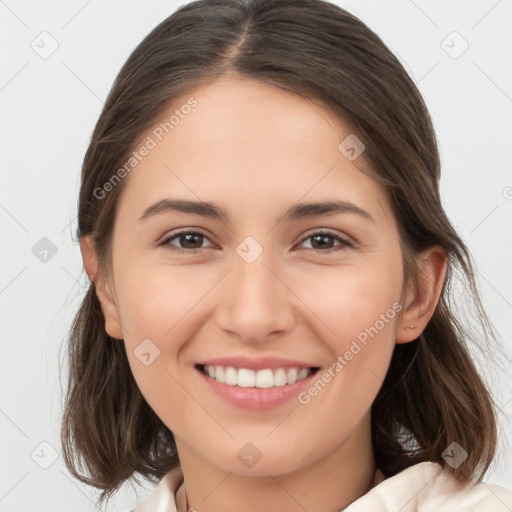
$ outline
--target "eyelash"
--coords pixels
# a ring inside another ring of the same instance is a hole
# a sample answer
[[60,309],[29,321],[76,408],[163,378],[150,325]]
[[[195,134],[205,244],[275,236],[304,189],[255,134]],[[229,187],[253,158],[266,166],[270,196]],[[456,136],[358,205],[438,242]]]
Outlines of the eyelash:
[[[326,235],[332,237],[341,243],[338,246],[327,249],[308,249],[325,254],[347,249],[353,247],[353,243],[334,232],[324,229],[319,231],[312,233],[305,237],[300,242],[300,244],[309,239],[319,235]],[[182,235],[191,234],[203,236],[208,239],[208,236],[203,232],[199,230],[182,230],[164,239],[159,245],[166,247],[173,251],[180,253],[192,253],[192,254],[200,252],[203,248],[185,249],[174,246],[170,244],[171,241],[178,238]]]

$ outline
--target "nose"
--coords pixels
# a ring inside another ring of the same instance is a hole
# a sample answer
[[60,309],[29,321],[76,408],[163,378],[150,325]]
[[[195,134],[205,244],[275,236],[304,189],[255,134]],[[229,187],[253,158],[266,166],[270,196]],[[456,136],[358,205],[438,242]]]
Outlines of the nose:
[[224,281],[223,287],[220,291],[219,301],[216,310],[218,328],[237,336],[247,343],[257,343],[268,342],[271,335],[282,335],[292,329],[295,321],[294,295],[292,291],[286,284],[285,278],[276,268],[275,262],[268,251],[264,251],[255,261],[248,263],[236,253],[233,258],[233,267]]

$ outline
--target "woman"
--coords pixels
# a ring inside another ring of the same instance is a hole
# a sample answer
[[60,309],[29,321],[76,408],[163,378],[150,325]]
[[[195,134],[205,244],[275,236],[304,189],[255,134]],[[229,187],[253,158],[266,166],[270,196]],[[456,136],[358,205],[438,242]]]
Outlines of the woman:
[[[132,53],[116,80],[94,132],[83,164],[78,216],[80,248],[91,286],[76,317],[70,339],[70,376],[62,433],[65,462],[76,477],[103,490],[102,500],[135,474],[160,482],[158,489],[134,511],[332,511],[493,510],[511,510],[512,492],[481,481],[494,456],[497,438],[495,405],[466,348],[469,336],[461,327],[449,301],[451,276],[458,269],[465,275],[485,330],[486,315],[480,306],[469,253],[444,213],[439,193],[440,166],[434,131],[422,98],[398,60],[362,22],[337,6],[318,0],[197,1],[183,7],[156,27]],[[79,461],[90,476],[78,472]]]

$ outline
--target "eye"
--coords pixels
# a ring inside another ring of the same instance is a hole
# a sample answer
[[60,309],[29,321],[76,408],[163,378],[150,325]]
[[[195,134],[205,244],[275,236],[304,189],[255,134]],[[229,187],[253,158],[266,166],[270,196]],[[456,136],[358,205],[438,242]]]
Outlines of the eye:
[[[172,250],[183,253],[188,252],[195,252],[209,246],[203,246],[204,240],[209,240],[205,233],[200,231],[186,230],[182,230],[164,239],[159,245],[167,247]],[[317,252],[328,253],[335,251],[343,250],[349,247],[353,247],[353,243],[336,233],[326,230],[322,230],[311,234],[302,239],[301,244],[311,240],[309,249],[316,250]]]
[[[337,233],[325,230],[323,230],[311,234],[304,238],[301,243],[311,240],[310,245],[313,250],[317,249],[319,251],[325,253],[329,253],[334,251],[345,250],[346,248],[353,247],[353,243],[347,239],[340,236]],[[333,241],[338,241],[340,244],[335,245]]]
[[[172,250],[179,252],[193,252],[203,248],[202,243],[204,240],[208,240],[207,236],[203,233],[199,231],[183,230],[172,235],[163,240],[159,245],[168,247]],[[171,242],[176,241],[181,245],[178,246]]]

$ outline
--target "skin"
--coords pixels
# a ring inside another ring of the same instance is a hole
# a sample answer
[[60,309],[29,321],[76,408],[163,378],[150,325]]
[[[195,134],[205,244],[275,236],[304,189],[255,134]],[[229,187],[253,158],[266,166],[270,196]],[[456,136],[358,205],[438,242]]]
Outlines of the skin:
[[[395,344],[415,340],[433,315],[445,276],[446,256],[440,247],[433,247],[416,257],[422,277],[418,292],[404,282],[398,228],[383,187],[357,168],[365,154],[352,163],[337,148],[351,132],[347,124],[332,116],[324,105],[253,80],[228,77],[176,100],[169,113],[193,96],[199,103],[131,172],[119,202],[112,243],[112,273],[103,279],[90,236],[80,240],[85,269],[96,284],[104,314],[106,331],[113,337],[124,340],[134,379],[153,410],[174,433],[185,480],[188,505],[202,512],[340,510],[367,492],[378,481],[371,441],[370,408],[384,380]],[[295,399],[267,411],[239,409],[206,390],[194,365],[208,358],[236,355],[253,357],[272,356],[297,359],[326,370],[348,349],[356,336],[377,321],[397,301],[404,309],[384,326],[322,391],[304,406]],[[193,214],[168,211],[139,222],[144,209],[158,200],[170,197],[213,202],[225,208],[231,216],[227,223]],[[342,198],[369,212],[374,222],[352,213],[339,213],[277,223],[278,217],[296,203]],[[254,238],[264,251],[253,263],[247,263],[235,250],[248,235]],[[142,340],[149,338],[161,352],[151,365],[145,366],[133,353]],[[310,236],[325,228],[352,242],[351,248],[334,238],[326,239],[328,246],[340,249],[329,254]],[[241,463],[236,453],[249,441],[263,454],[260,460],[250,468]],[[177,236],[166,246],[157,245],[181,228],[200,229],[208,236],[195,238],[191,246]],[[191,251],[185,254],[173,251],[172,247]],[[182,487],[179,496],[180,509],[184,500]]]

